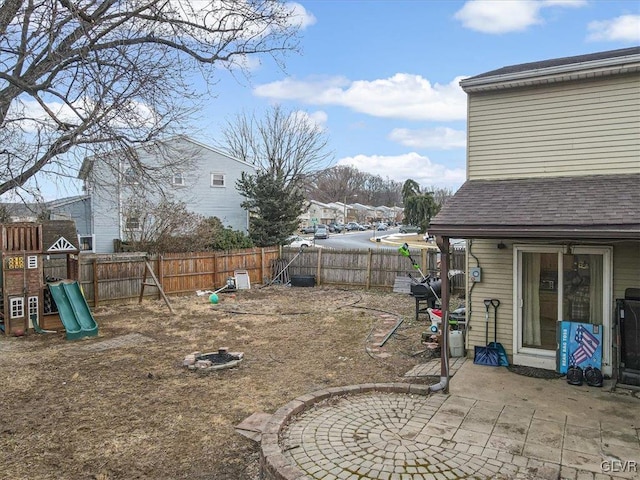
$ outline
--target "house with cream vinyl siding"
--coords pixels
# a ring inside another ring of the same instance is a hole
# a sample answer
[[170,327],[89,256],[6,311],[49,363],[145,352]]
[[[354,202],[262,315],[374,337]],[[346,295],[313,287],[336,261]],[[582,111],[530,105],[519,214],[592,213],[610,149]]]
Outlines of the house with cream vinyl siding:
[[[618,50],[509,66],[462,80],[460,85],[468,95],[467,180],[432,221],[429,232],[437,236],[440,247],[446,252],[450,238],[462,238],[467,240],[467,272],[479,268],[481,272],[479,282],[468,276],[466,292],[468,330],[466,337],[468,356],[473,356],[475,346],[485,346],[485,299],[500,299],[497,315],[497,342],[502,343],[512,364],[555,370],[559,362],[558,337],[562,322],[588,323],[602,330],[602,372],[608,376],[617,376],[621,367],[620,345],[616,337],[616,302],[632,289],[640,289],[640,46]],[[493,341],[494,310],[490,310],[489,341]],[[630,359],[640,359],[639,351],[626,351]]]

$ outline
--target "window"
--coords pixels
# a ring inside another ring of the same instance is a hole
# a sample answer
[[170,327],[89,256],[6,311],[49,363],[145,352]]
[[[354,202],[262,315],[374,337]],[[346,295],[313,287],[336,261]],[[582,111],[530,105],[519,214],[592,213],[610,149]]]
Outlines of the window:
[[123,180],[125,184],[134,185],[139,183],[138,180],[137,175],[134,169],[130,167],[126,169],[123,175]]
[[225,185],[225,175],[220,173],[211,173],[211,187],[224,187]]
[[94,236],[92,235],[78,235],[78,241],[80,248],[81,251],[89,252],[93,252],[94,250],[93,245],[94,247]]
[[10,318],[20,318],[24,317],[24,298],[20,297],[10,298]]
[[126,222],[125,228],[128,230],[139,230],[140,228],[140,222],[139,217],[135,216],[130,216],[132,217],[127,217]]
[[173,174],[172,183],[175,186],[184,186],[185,184],[185,180],[183,175],[180,171],[180,173]]

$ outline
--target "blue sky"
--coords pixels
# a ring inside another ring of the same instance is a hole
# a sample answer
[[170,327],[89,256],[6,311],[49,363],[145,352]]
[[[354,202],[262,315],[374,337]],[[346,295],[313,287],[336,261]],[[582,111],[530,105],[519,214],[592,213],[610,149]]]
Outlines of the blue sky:
[[259,113],[272,104],[278,103],[289,109],[304,111],[326,130],[334,157],[331,165],[352,165],[360,170],[401,182],[411,178],[424,187],[445,187],[455,191],[465,180],[466,96],[458,84],[460,79],[509,65],[640,45],[640,2],[633,0],[473,0],[469,1],[441,0],[388,1],[350,0],[312,0],[298,2],[297,11],[306,18],[301,40],[302,53],[287,55],[285,71],[267,59],[255,68],[250,83],[224,76],[215,90],[218,94],[205,108],[200,121],[194,123],[194,137],[211,144],[220,140],[219,131],[227,119],[241,111]]

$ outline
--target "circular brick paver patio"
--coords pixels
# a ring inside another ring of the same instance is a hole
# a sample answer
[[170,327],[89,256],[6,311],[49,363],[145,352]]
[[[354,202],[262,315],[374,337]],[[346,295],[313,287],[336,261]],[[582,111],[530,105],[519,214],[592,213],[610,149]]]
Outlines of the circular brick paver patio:
[[262,469],[265,480],[309,480],[313,479],[334,480],[427,480],[469,478],[511,478],[518,473],[519,467],[496,459],[495,457],[468,452],[469,446],[445,440],[440,436],[431,436],[425,427],[447,399],[447,395],[429,394],[428,386],[400,384],[370,384],[325,390],[296,399],[277,411],[267,426],[262,437]]

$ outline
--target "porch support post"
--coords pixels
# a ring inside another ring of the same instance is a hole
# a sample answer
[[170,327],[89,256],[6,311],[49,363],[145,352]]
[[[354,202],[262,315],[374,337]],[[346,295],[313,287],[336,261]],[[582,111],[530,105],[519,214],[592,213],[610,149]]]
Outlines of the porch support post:
[[440,391],[448,394],[449,384],[449,323],[448,319],[449,313],[449,251],[449,237],[444,236],[442,237],[437,237],[437,244],[441,253],[440,275],[441,281],[441,308],[442,312],[441,331],[441,377],[439,383],[429,387],[431,392]]

